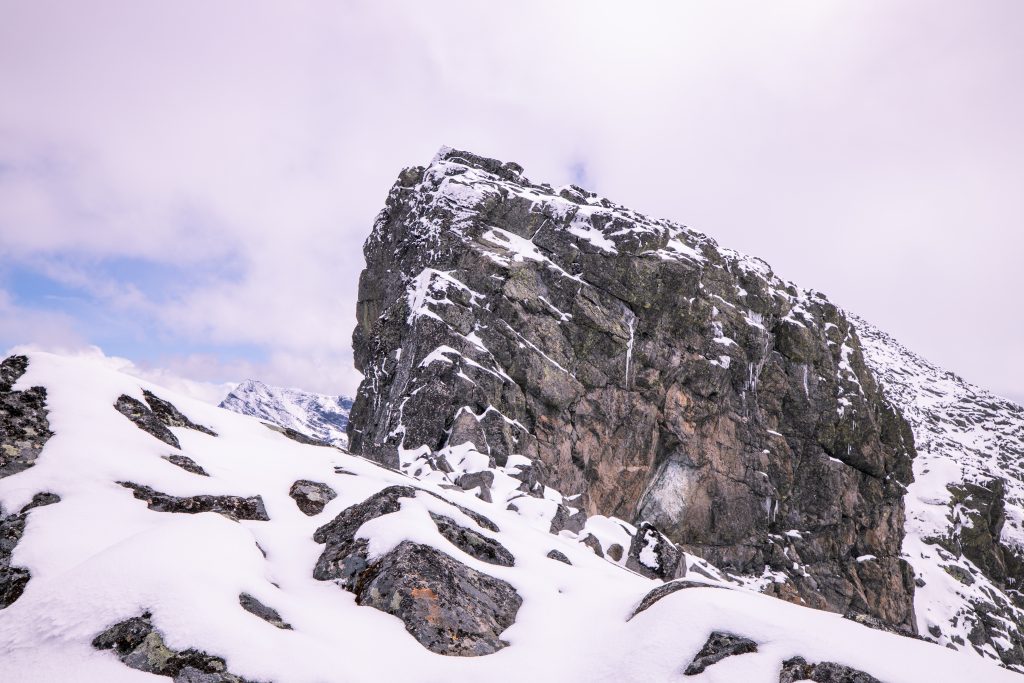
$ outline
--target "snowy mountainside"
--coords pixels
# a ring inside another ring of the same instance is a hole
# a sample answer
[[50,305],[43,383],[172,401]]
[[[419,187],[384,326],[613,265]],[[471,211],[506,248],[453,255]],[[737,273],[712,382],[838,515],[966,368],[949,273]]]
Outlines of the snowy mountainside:
[[914,464],[914,482],[907,488],[905,553],[919,579],[915,599],[919,631],[952,648],[969,648],[1024,672],[1024,595],[1019,584],[1024,574],[1024,407],[992,394],[927,361],[866,321],[856,320],[867,364],[874,369],[891,400],[898,405],[914,432],[917,455]]
[[249,379],[236,386],[218,406],[234,412],[259,418],[330,444],[344,447],[348,444],[346,429],[353,400],[345,396],[330,396],[296,389],[270,386],[257,380]]
[[[571,530],[549,533],[564,497],[549,488],[541,498],[522,496],[520,507],[482,500],[483,489],[436,484],[432,473],[419,480],[334,448],[299,443],[259,423],[85,360],[35,353],[0,365],[0,539],[0,585],[17,578],[10,603],[0,609],[0,680],[22,683],[169,681],[184,683],[411,681],[741,681],[852,680],[894,683],[1020,680],[986,660],[856,623],[841,616],[788,603],[713,577],[715,570],[689,555],[682,557],[687,579],[666,582],[629,570]],[[622,554],[652,568],[661,564],[666,550],[623,522],[590,518],[631,548]],[[510,485],[505,466],[490,469],[496,487]],[[487,457],[466,447],[463,460]]]

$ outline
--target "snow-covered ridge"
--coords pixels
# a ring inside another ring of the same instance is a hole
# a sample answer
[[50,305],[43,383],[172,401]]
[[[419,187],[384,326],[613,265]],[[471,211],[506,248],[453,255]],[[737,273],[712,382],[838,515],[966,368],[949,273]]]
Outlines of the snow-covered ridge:
[[889,398],[899,407],[914,433],[917,456],[914,463],[915,482],[907,490],[904,552],[919,579],[915,600],[919,631],[952,648],[974,650],[1024,672],[1024,643],[1019,632],[1024,624],[1024,601],[1018,583],[1021,566],[1018,561],[1024,548],[1024,408],[974,385],[922,358],[864,320],[856,321],[866,360],[881,381]]
[[343,447],[347,445],[346,429],[353,399],[345,396],[330,396],[297,389],[269,386],[257,380],[249,379],[236,386],[221,403],[219,407],[264,420],[285,428],[292,429],[320,441]]
[[[426,681],[676,681],[713,632],[727,632],[753,641],[757,650],[724,658],[689,680],[774,682],[792,656],[853,667],[889,683],[1017,680],[1016,676],[985,661],[744,590],[698,587],[649,596],[660,584],[600,558],[569,535],[547,533],[551,520],[482,501],[471,492],[416,480],[336,449],[300,444],[248,418],[212,407],[89,361],[35,353],[4,399],[32,387],[44,387],[51,436],[30,467],[0,478],[0,502],[6,523],[18,511],[25,528],[9,560],[32,574],[22,595],[0,612],[0,680],[36,683],[68,680],[111,683],[167,680],[313,682],[405,680]],[[316,581],[312,571],[325,547],[313,540],[314,531],[384,488],[398,485],[420,491],[352,532],[367,543],[370,563],[409,541],[437,550],[458,564],[508,583],[522,599],[513,623],[499,635],[508,645],[490,656],[441,657],[422,646],[395,616],[359,603],[333,581]],[[212,662],[230,673],[155,676],[138,668],[167,666],[165,661],[124,659],[100,635],[132,618],[159,632],[163,649],[135,650],[169,654],[196,650],[188,662]],[[513,559],[509,567],[481,561],[441,534],[430,512],[467,527],[483,517],[498,531],[479,526],[476,535],[500,544]],[[148,502],[124,483],[159,491],[165,500],[259,499],[259,515],[164,510],[150,493]],[[179,449],[140,428],[115,403],[162,405],[171,422],[194,426],[169,426]],[[312,509],[298,500],[297,483],[318,482],[337,495],[316,495],[308,483],[299,488]],[[554,550],[572,564],[550,558]]]

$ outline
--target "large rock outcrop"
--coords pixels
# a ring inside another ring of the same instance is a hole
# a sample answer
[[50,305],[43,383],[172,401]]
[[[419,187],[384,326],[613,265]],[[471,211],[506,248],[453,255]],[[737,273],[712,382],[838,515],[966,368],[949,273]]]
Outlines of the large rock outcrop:
[[731,573],[764,576],[767,591],[831,611],[869,614],[913,628],[913,576],[900,556],[904,517],[902,495],[912,476],[913,438],[906,424],[885,398],[863,361],[857,332],[844,314],[821,295],[800,290],[776,277],[765,263],[718,247],[713,240],[668,221],[650,219],[574,186],[557,189],[528,182],[519,166],[444,149],[431,165],[402,171],[365,245],[366,270],[361,274],[354,345],[356,367],[365,375],[352,409],[349,436],[352,451],[389,465],[425,467],[444,460],[438,452],[469,442],[501,466],[514,454],[531,458],[530,476],[568,495],[579,494],[584,511],[651,523],[674,541]]

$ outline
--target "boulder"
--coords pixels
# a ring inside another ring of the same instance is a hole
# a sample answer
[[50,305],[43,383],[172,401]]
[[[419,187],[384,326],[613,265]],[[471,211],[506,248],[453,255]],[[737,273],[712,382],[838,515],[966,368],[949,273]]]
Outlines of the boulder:
[[[499,636],[514,620],[522,601],[512,586],[506,582],[468,567],[433,547],[406,541],[374,560],[369,559],[366,541],[355,536],[361,526],[372,519],[399,511],[402,499],[415,496],[417,489],[405,486],[391,486],[350,507],[315,532],[313,540],[326,545],[312,573],[317,580],[332,580],[356,595],[357,604],[371,606],[400,618],[409,633],[431,651],[444,655],[476,656],[496,652],[507,644]],[[499,564],[512,563],[511,554],[497,543],[442,516],[433,515],[439,531],[455,544],[476,557]]]
[[[839,613],[857,612],[913,629],[913,582],[902,560],[905,486],[912,481],[913,435],[866,365],[856,327],[845,313],[821,295],[782,281],[766,263],[719,247],[712,239],[670,221],[651,219],[586,191],[537,184],[498,161],[448,149],[427,166],[402,171],[363,248],[367,267],[361,275],[353,340],[355,363],[364,377],[352,409],[348,430],[351,452],[397,468],[401,451],[439,452],[469,439],[499,465],[515,454],[530,458],[529,473],[520,468],[523,493],[542,495],[546,487],[580,496],[577,506],[587,515],[599,514],[656,526],[670,541],[733,575],[761,576],[765,567],[787,578],[775,595]],[[855,561],[864,554],[877,558],[869,564]],[[671,576],[666,564],[654,572]]]
[[45,387],[38,386],[18,391],[13,390],[13,386],[28,369],[28,357],[16,354],[0,362],[0,478],[13,475],[34,465],[47,441],[53,434],[50,428],[46,403],[47,395]]
[[144,672],[172,678],[174,683],[253,683],[228,671],[225,660],[196,649],[174,650],[167,646],[162,635],[152,624],[152,613],[146,612],[140,616],[131,618],[113,625],[93,639],[92,646],[99,650],[112,650],[123,663],[132,668]]
[[878,679],[868,674],[844,665],[832,662],[808,663],[803,657],[795,657],[784,662],[779,677],[779,683],[800,683],[811,680],[815,683],[882,683]]
[[308,516],[314,516],[322,512],[327,503],[337,497],[337,493],[327,484],[308,480],[298,480],[290,486],[289,494],[301,511]]
[[242,520],[269,521],[261,496],[244,497],[228,495],[202,495],[179,497],[160,492],[150,487],[129,482],[117,482],[123,486],[131,490],[135,498],[146,502],[149,509],[161,512],[195,514],[205,512],[213,512],[221,514],[235,521]]
[[686,575],[685,553],[649,523],[643,521],[631,540],[626,567],[647,577],[668,580],[679,578]]
[[727,657],[749,653],[757,652],[757,645],[754,641],[744,637],[719,631],[711,633],[704,645],[684,671],[684,675],[691,676],[700,674],[708,667]]

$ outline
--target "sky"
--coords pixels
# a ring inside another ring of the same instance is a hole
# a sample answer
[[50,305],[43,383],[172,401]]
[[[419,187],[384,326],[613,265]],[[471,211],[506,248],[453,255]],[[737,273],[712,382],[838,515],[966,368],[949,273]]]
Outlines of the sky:
[[1024,202],[1024,4],[1016,0],[817,0],[670,2],[319,2],[100,0],[0,0],[0,349],[19,344],[121,357],[140,371],[221,384],[254,376],[269,383],[351,395],[359,383],[350,344],[363,242],[401,167],[426,164],[442,144],[520,163],[535,182],[577,183],[638,211],[683,222],[729,247],[764,258],[781,277],[823,292],[839,305],[871,321],[929,359],[1004,396],[1024,401],[1024,318],[1020,301]]

